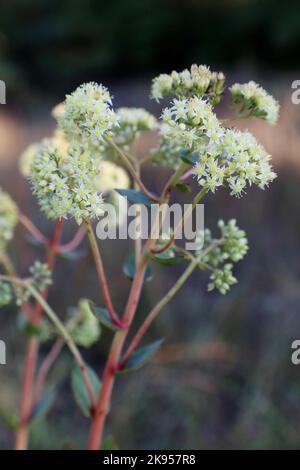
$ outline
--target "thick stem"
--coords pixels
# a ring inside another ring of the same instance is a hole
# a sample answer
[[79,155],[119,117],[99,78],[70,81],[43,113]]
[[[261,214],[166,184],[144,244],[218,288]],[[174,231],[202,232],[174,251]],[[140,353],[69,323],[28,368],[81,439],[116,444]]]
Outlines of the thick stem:
[[57,253],[67,253],[74,250],[80,245],[83,240],[85,236],[85,231],[84,226],[80,226],[75,235],[73,239],[67,243],[63,245],[58,246],[57,249]]
[[[147,250],[150,250],[153,242],[150,236],[144,248],[144,252],[141,256],[125,310],[122,320],[124,327],[123,331],[117,332],[115,335],[104,371],[100,395],[95,413],[93,419],[90,433],[88,441],[88,450],[97,450],[101,445],[106,417],[109,406],[115,378],[115,373],[118,368],[120,358],[123,346],[136,311],[141,292],[147,260]],[[172,188],[177,182],[186,169],[186,165],[182,164],[175,174],[169,179],[164,188],[161,196],[159,200],[160,204],[167,202]],[[138,185],[141,182],[137,181]]]
[[154,308],[153,308],[144,321],[130,344],[127,351],[124,356],[120,364],[119,368],[122,369],[128,360],[131,355],[135,350],[139,344],[145,333],[161,311],[172,299],[178,291],[183,285],[192,273],[199,263],[199,259],[195,257],[188,267],[173,286],[169,291]]
[[97,450],[101,445],[103,437],[104,426],[106,417],[110,402],[113,387],[115,379],[115,373],[117,369],[123,346],[129,330],[132,321],[135,314],[142,287],[147,258],[143,256],[140,262],[132,287],[124,314],[123,319],[123,324],[127,327],[124,330],[116,333],[112,345],[103,375],[101,391],[100,395],[94,416],[88,442],[88,450]]
[[123,327],[117,314],[114,309],[111,298],[106,277],[104,268],[100,252],[95,235],[93,229],[89,220],[85,220],[84,223],[89,240],[92,251],[94,258],[98,276],[105,303],[112,320],[118,327]]

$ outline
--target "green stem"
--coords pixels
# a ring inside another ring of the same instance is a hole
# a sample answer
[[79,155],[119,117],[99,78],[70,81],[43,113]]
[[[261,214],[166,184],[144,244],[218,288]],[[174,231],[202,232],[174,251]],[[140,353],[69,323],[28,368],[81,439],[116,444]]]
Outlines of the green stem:
[[178,291],[183,285],[192,273],[199,263],[201,256],[193,259],[187,268],[169,291],[151,311],[146,318],[139,329],[132,341],[120,364],[120,369],[125,365],[129,358],[132,354],[139,344],[145,333],[164,307],[169,303]]
[[11,277],[12,276],[0,276],[0,280],[10,282],[21,286],[29,291],[34,298],[41,306],[43,310],[53,324],[56,328],[59,334],[64,340],[80,369],[82,374],[92,407],[92,410],[96,404],[96,400],[93,388],[89,378],[85,364],[81,355],[76,345],[71,336],[63,324],[55,313],[50,306],[42,296],[32,285],[29,281]]

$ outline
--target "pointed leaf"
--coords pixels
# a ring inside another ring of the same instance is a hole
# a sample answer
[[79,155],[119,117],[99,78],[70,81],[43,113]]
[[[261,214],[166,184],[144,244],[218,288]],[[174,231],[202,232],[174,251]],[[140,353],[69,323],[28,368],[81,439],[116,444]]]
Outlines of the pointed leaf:
[[59,256],[67,260],[72,261],[76,261],[81,259],[86,255],[86,251],[83,249],[79,250],[76,250],[68,252],[63,253],[59,253]]
[[24,313],[20,312],[17,317],[16,324],[17,322],[17,327],[24,333],[29,336],[35,336],[39,337],[43,334],[43,330],[41,325],[36,325],[26,319]]
[[191,153],[185,150],[181,150],[180,153],[180,157],[182,161],[192,166],[194,166],[199,160],[199,155],[196,153]]
[[180,191],[184,193],[188,193],[191,192],[191,188],[190,185],[185,183],[180,182],[178,183],[177,183],[175,187]]
[[89,305],[91,310],[93,313],[97,318],[102,325],[111,330],[115,332],[120,330],[120,328],[113,322],[109,313],[107,309],[100,307],[97,306],[94,302],[90,301],[89,300]]
[[125,189],[116,189],[117,192],[122,196],[127,198],[129,202],[136,204],[151,205],[155,203],[156,202],[152,200],[142,192],[132,189],[127,190]]
[[[77,364],[72,370],[71,379],[71,386],[74,397],[76,402],[81,409],[84,415],[88,417],[90,416],[91,403],[88,394],[82,374]],[[90,380],[96,397],[98,397],[100,392],[101,384],[97,376],[90,366],[86,366],[88,374]]]
[[32,236],[33,235],[28,234],[27,236],[26,234],[26,241],[31,245],[35,247],[39,247],[41,248],[45,247],[44,243],[43,243],[39,240]]
[[[123,267],[123,271],[125,275],[128,279],[132,281],[134,279],[136,271],[136,267],[135,252],[133,251],[127,258]],[[145,270],[144,281],[147,282],[151,280],[153,276],[152,270],[151,270],[150,266],[147,266]]]
[[131,356],[123,368],[115,372],[120,375],[136,370],[143,366],[160,347],[164,340],[162,339],[154,342],[150,344],[135,351]]
[[157,254],[156,254],[149,252],[148,254],[150,258],[154,261],[159,264],[166,265],[173,265],[178,264],[186,260],[187,259],[183,256],[176,256],[172,248],[168,249],[164,252]]

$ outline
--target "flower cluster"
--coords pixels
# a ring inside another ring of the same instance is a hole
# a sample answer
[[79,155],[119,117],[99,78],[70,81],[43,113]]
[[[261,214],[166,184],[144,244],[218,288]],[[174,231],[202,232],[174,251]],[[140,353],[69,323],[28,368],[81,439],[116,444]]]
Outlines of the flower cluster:
[[234,107],[241,113],[248,112],[250,116],[258,117],[267,121],[273,125],[277,122],[279,114],[279,105],[277,101],[261,87],[253,81],[243,84],[235,83],[230,89],[231,94]]
[[259,188],[264,189],[276,178],[276,174],[273,169],[270,163],[271,157],[250,132],[242,132],[237,129],[220,129],[216,139],[212,139],[199,150],[199,159],[195,168],[195,173],[200,185],[206,187],[213,192],[220,186],[227,184],[231,191],[230,195],[240,196],[245,192],[247,185],[256,184]]
[[[31,294],[30,290],[22,286],[12,285],[5,281],[0,281],[0,306],[6,305],[10,303],[15,299],[17,305],[22,305],[22,303],[30,300]],[[29,270],[31,274],[29,281],[34,288],[40,292],[44,292],[49,286],[52,282],[51,276],[51,272],[46,264],[36,260]]]
[[13,292],[10,284],[7,282],[0,281],[0,307],[6,306],[6,305],[10,304],[13,299]]
[[219,102],[221,93],[222,94],[225,77],[223,73],[211,72],[209,68],[204,65],[199,66],[194,64],[190,70],[186,69],[179,73],[174,71],[170,74],[162,74],[153,79],[151,93],[152,98],[158,101],[165,96],[169,95],[177,97],[192,96],[202,97],[207,94],[213,101],[215,103]]
[[223,127],[213,111],[211,104],[203,99],[195,97],[188,99],[174,100],[172,107],[165,109],[162,116],[163,122],[161,129],[162,143],[155,155],[156,160],[161,155],[163,161],[169,144],[170,151],[169,158],[173,157],[175,162],[179,160],[180,150],[187,150],[199,159],[195,166],[195,171],[199,184],[213,192],[220,186],[228,185],[232,195],[240,196],[245,190],[248,185],[256,184],[263,190],[276,176],[270,163],[271,157],[251,133]]
[[205,100],[197,97],[187,99],[174,99],[172,107],[167,108],[163,111],[162,118],[164,125],[162,131],[164,137],[175,141],[183,148],[187,148],[191,150],[196,150],[199,146],[206,142],[205,138],[212,140],[219,138],[220,123],[213,111],[212,105]]
[[162,116],[162,122],[160,130],[161,140],[160,146],[152,152],[154,161],[168,167],[172,167],[176,169],[181,163],[180,156],[180,150],[186,149],[192,152],[202,147],[209,137],[212,140],[218,137],[221,126],[216,116],[213,112],[212,105],[205,100],[197,97],[189,99],[175,99],[172,103],[172,107],[164,109]]
[[96,145],[103,140],[105,135],[110,135],[111,131],[117,124],[118,117],[111,107],[111,98],[109,92],[104,86],[91,82],[80,86],[71,94],[66,96],[63,112],[56,113],[59,126],[71,141],[73,140],[84,146],[89,143]]
[[[90,308],[88,300],[84,299],[80,299],[78,308],[72,310],[72,318],[75,315],[79,315],[79,321],[73,329],[72,328],[71,334],[73,338],[77,345],[87,348],[91,347],[99,338],[101,333],[101,328],[98,321],[92,312]],[[70,322],[73,320],[71,318]]]
[[223,294],[227,292],[231,286],[237,282],[232,273],[233,264],[244,258],[249,248],[245,232],[237,227],[235,219],[231,219],[227,224],[222,220],[218,221],[218,226],[222,235],[217,239],[213,238],[210,230],[206,229],[198,234],[197,240],[201,249],[195,252],[198,256],[202,254],[200,267],[208,269],[212,271],[210,278],[211,281],[208,286],[208,290],[210,291],[216,288]]
[[84,218],[93,218],[99,216],[102,212],[101,208],[102,198],[98,191],[95,187],[93,182],[95,178],[99,173],[99,162],[90,158],[90,154],[78,145],[77,148],[69,147],[67,160],[65,159],[55,143],[51,142],[41,146],[32,164],[30,177],[34,194],[38,197],[41,210],[46,214],[48,218],[74,217],[77,223],[81,224]]
[[32,276],[32,282],[33,286],[39,291],[43,293],[46,288],[52,284],[51,272],[48,267],[48,265],[39,261],[35,261],[33,265],[31,266],[29,270]]
[[31,168],[34,161],[35,157],[38,153],[43,145],[52,144],[56,146],[59,152],[62,159],[67,159],[69,144],[64,133],[60,129],[56,129],[52,137],[48,137],[44,139],[40,142],[29,145],[21,155],[19,162],[19,168],[24,177],[29,177],[31,172]]
[[169,127],[168,124],[162,123],[160,130],[160,146],[151,150],[151,162],[156,165],[164,166],[173,170],[177,170],[182,162],[180,156],[181,148],[180,143],[176,141],[164,136],[164,134],[168,134]]
[[117,138],[120,143],[129,143],[133,142],[135,138],[137,138],[142,131],[153,131],[158,129],[158,123],[155,117],[144,109],[142,108],[134,108],[122,107],[117,110],[118,122],[119,126],[115,131]]
[[18,210],[16,205],[9,195],[0,188],[0,252],[5,250],[7,244],[13,237],[14,230],[18,220]]

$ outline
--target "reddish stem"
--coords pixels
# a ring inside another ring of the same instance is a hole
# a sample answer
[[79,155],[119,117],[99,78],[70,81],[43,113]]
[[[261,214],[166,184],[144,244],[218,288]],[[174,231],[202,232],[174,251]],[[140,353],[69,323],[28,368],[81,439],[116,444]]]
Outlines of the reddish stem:
[[63,339],[59,338],[52,347],[50,351],[47,355],[40,368],[36,381],[34,398],[34,402],[37,403],[41,397],[48,374],[52,366],[55,362],[59,355],[65,343]]
[[172,245],[174,241],[174,237],[171,237],[169,241],[168,239],[168,242],[160,248],[154,249],[156,248],[151,248],[151,253],[156,254],[160,254],[164,252]]
[[[39,345],[39,341],[34,337],[29,340],[26,357],[24,371],[21,394],[20,413],[20,426],[16,435],[15,446],[15,450],[23,450],[27,449],[28,443],[28,421],[32,410],[33,388],[34,376],[36,367]],[[49,246],[46,259],[46,263],[51,271],[53,270],[56,256],[56,249],[60,239],[62,230],[62,218],[56,221],[52,237]],[[41,306],[37,301],[32,320],[34,324],[39,324],[43,311]],[[48,288],[43,294],[43,298],[46,298],[48,294]]]
[[19,213],[19,221],[31,234],[36,240],[45,245],[48,246],[50,245],[50,242],[42,233],[33,223],[27,216],[21,213]]
[[88,450],[97,450],[101,444],[103,436],[104,426],[107,412],[115,379],[115,373],[117,369],[123,346],[136,311],[137,306],[140,296],[143,283],[144,274],[146,263],[146,259],[144,256],[139,265],[131,290],[123,318],[123,323],[127,327],[116,334],[113,341],[102,379],[102,385],[100,395],[95,412],[93,417],[91,429],[88,442]]
[[181,182],[185,182],[188,179],[194,174],[195,174],[195,172],[194,168],[190,168],[190,169],[186,171],[186,173],[181,176],[180,180]]
[[99,281],[103,295],[106,306],[111,318],[115,325],[121,328],[123,327],[123,325],[114,309],[111,298],[106,277],[104,268],[101,256],[93,229],[89,221],[87,220],[84,222],[86,230],[90,243],[94,258],[98,276]]
[[75,235],[73,239],[69,242],[63,245],[60,245],[57,249],[57,253],[66,253],[74,250],[80,245],[83,240],[85,236],[85,230],[83,226],[80,226]]
[[[147,260],[147,251],[151,249],[153,241],[149,238],[144,248],[144,253],[141,257],[132,286],[122,321],[124,326],[123,330],[116,333],[113,341],[103,375],[101,390],[96,409],[92,420],[92,424],[88,442],[88,450],[97,450],[101,446],[106,416],[109,408],[110,401],[115,379],[115,374],[118,369],[119,362],[123,346],[127,336],[130,327],[134,317],[141,292]],[[184,171],[184,165],[167,181],[159,201],[161,204],[168,201],[172,188],[176,183]]]

